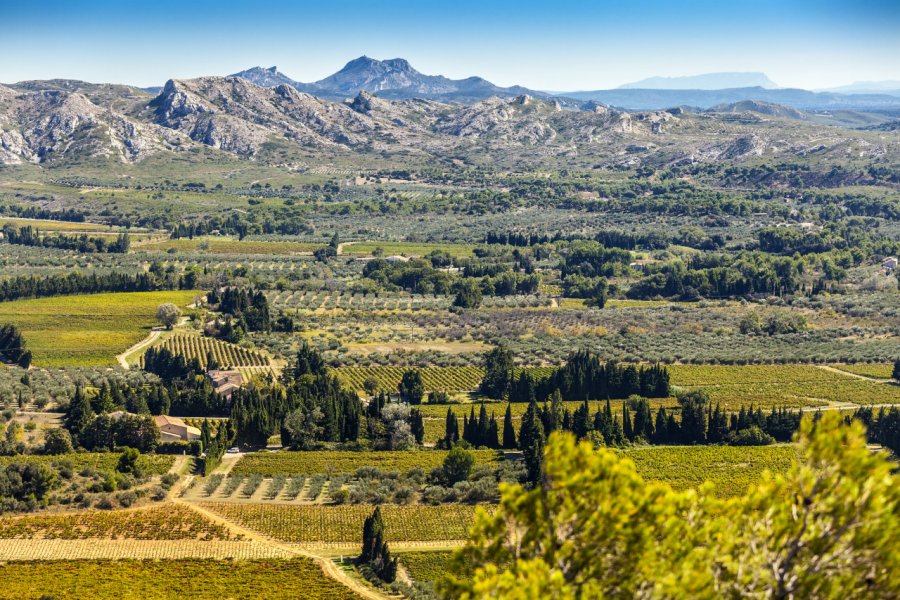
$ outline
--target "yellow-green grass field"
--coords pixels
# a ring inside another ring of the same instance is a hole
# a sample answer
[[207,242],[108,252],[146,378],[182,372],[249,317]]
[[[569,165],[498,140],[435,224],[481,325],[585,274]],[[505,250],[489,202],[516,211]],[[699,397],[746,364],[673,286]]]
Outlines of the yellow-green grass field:
[[372,254],[378,247],[382,250],[384,256],[400,255],[405,256],[425,256],[436,250],[446,252],[450,255],[457,258],[465,258],[473,256],[474,245],[470,244],[399,242],[348,242],[342,246],[342,254],[367,256]]
[[177,252],[206,252],[214,254],[263,255],[284,255],[304,253],[311,253],[321,246],[320,244],[290,241],[273,241],[239,240],[235,238],[206,236],[192,239],[183,238],[163,240],[137,244],[133,244],[132,250],[141,252],[166,252],[173,249]]
[[157,323],[155,317],[157,307],[164,303],[174,303],[184,309],[198,293],[197,291],[163,291],[157,292],[109,293],[31,299],[0,303],[0,323],[12,323],[22,331],[27,347],[33,354],[33,365],[41,367],[85,366],[111,366],[116,364],[115,356],[146,337]]

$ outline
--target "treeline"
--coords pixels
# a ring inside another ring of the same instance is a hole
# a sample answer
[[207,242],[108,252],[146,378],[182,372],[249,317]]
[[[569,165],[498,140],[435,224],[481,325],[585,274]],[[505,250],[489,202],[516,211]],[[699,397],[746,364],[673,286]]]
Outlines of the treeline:
[[545,400],[557,393],[565,400],[606,399],[622,399],[637,395],[648,398],[668,397],[670,393],[670,379],[666,366],[622,364],[611,361],[604,362],[594,353],[584,350],[571,353],[563,366],[557,369],[549,377],[538,380],[527,370],[522,370],[518,377],[514,377],[513,356],[507,348],[500,346],[485,354],[485,376],[480,387],[481,393],[492,398],[508,398],[510,402],[530,402],[534,400]]
[[9,363],[15,364],[26,369],[30,366],[32,359],[32,352],[26,348],[26,343],[24,337],[16,326],[11,324],[2,324],[0,327],[0,360]]
[[341,386],[337,377],[327,374],[324,359],[305,343],[299,351],[292,367],[285,369],[280,383],[263,389],[253,386],[235,391],[232,396],[231,418],[236,428],[238,442],[251,445],[265,445],[269,437],[281,432],[283,443],[298,449],[306,449],[318,442],[355,442],[359,436],[362,406],[357,394]]
[[0,206],[0,214],[13,216],[25,219],[52,220],[80,223],[86,221],[87,213],[72,209],[52,210],[33,206],[7,205],[5,206]]
[[[853,251],[855,263],[874,256],[883,256],[897,253],[900,249],[900,243],[893,235],[880,233],[881,221],[873,218],[863,218],[856,217],[827,223],[819,229],[791,227],[774,227],[761,230],[757,233],[760,250],[767,252],[785,255],[794,255],[824,254],[837,250]],[[825,217],[840,218],[836,216],[824,215]]]
[[489,231],[485,237],[485,243],[491,245],[495,244],[522,247],[527,247],[562,241],[568,242],[589,241],[595,241],[605,247],[632,250],[643,248],[654,250],[661,250],[666,248],[672,243],[672,238],[661,232],[635,233],[613,230],[604,230],[591,237],[576,235],[566,235],[558,231],[551,236],[545,233],[512,231]]
[[501,265],[494,263],[485,264],[470,262],[463,267],[462,278],[434,267],[432,261],[424,259],[414,259],[404,262],[391,263],[383,259],[374,259],[365,264],[362,275],[384,289],[403,289],[412,293],[448,295],[452,293],[458,293],[460,281],[465,281],[465,285],[477,287],[480,294],[490,296],[503,296],[521,294],[532,294],[538,291],[541,281],[540,274],[515,271],[508,265]]
[[626,293],[627,297],[634,299],[650,299],[660,297],[693,300],[701,298],[725,298],[758,294],[773,295],[793,294],[801,288],[801,273],[804,267],[802,260],[789,257],[772,256],[761,252],[743,252],[736,255],[714,254],[702,254],[692,258],[688,263],[678,262],[666,263],[659,266],[649,265],[645,268],[650,274],[631,286]]
[[6,224],[3,228],[3,238],[10,244],[38,247],[74,250],[83,253],[127,253],[130,247],[130,237],[124,233],[119,234],[113,242],[102,236],[91,236],[84,234],[71,236],[59,234],[53,235],[41,235],[39,230],[29,225],[18,228],[11,224]]
[[0,281],[0,301],[9,301],[19,299],[110,292],[133,292],[181,289],[195,289],[197,282],[196,272],[187,271],[182,274],[170,273],[157,275],[153,273],[142,273],[134,275],[119,273],[100,274],[94,273],[87,275],[76,273],[53,275],[48,277],[20,276]]

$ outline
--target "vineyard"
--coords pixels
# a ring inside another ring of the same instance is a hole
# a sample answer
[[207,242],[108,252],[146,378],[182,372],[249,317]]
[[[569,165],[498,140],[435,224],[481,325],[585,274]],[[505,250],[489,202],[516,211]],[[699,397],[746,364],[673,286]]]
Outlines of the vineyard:
[[0,519],[0,539],[46,539],[77,540],[97,538],[105,539],[160,540],[236,540],[224,526],[210,521],[192,509],[183,506],[170,504],[146,509],[123,511],[85,511],[73,513],[17,516]]
[[151,328],[157,324],[155,315],[158,304],[170,302],[183,307],[190,303],[196,293],[192,291],[105,293],[20,300],[0,303],[0,321],[15,324],[22,332],[34,357],[34,366],[47,367],[84,366],[111,366],[116,364],[115,356],[145,337]]
[[244,600],[271,600],[275,598],[302,598],[312,600],[356,600],[357,595],[325,575],[315,561],[305,558],[238,561],[200,560],[123,560],[37,561],[0,564],[0,598],[12,600],[34,600],[53,598],[60,600],[74,600],[88,598],[92,600],[166,600],[172,598],[175,589],[178,596],[198,600],[219,600],[225,598],[240,598]]
[[238,541],[156,540],[109,539],[82,539],[74,540],[52,539],[7,539],[0,542],[0,561],[39,561],[147,559],[157,560],[178,559],[190,559],[245,560],[267,558],[288,558],[296,554],[270,544],[249,540]]
[[438,579],[446,573],[449,564],[454,553],[447,551],[425,551],[423,552],[403,552],[399,557],[401,563],[405,568],[412,579],[422,582],[432,582]]
[[342,254],[362,256],[371,255],[376,249],[380,249],[383,256],[401,255],[406,256],[424,256],[436,251],[445,252],[456,258],[468,258],[473,256],[474,245],[470,244],[430,243],[406,242],[373,241],[353,242],[344,244]]
[[[281,541],[304,544],[338,544],[357,543],[360,539],[364,519],[372,513],[372,507],[365,505],[348,505],[338,506],[217,503],[205,503],[203,507],[241,525]],[[474,517],[476,506],[462,504],[449,504],[434,506],[383,505],[381,509],[385,524],[385,533],[387,541],[404,542],[452,541],[465,539]]]
[[[23,462],[27,463],[67,465],[77,471],[88,468],[100,471],[114,471],[120,456],[116,453],[72,453],[63,455],[34,455],[0,456],[0,467],[4,466],[13,462]],[[165,455],[154,455],[142,454],[138,463],[143,472],[150,474],[163,474],[170,470],[175,460],[175,456]]]
[[[230,472],[232,476],[263,475],[303,475],[353,473],[360,467],[370,466],[392,472],[406,472],[415,468],[422,468],[427,472],[442,464],[448,452],[436,450],[422,450],[418,451],[372,451],[366,452],[344,451],[320,451],[259,453],[243,456]],[[498,452],[490,450],[473,451],[477,464],[488,464],[498,459]]]
[[322,244],[287,241],[272,242],[274,241],[240,240],[230,238],[209,236],[209,237],[172,239],[133,244],[133,249],[140,252],[168,252],[174,249],[175,252],[203,252],[213,254],[255,255],[288,255],[301,253],[310,254]]
[[242,367],[265,367],[270,365],[269,360],[259,352],[213,338],[194,335],[176,334],[166,339],[159,345],[177,355],[183,356],[187,360],[197,359],[203,367],[207,369],[207,358],[210,353],[221,369],[226,369]]
[[676,489],[694,488],[706,481],[711,481],[715,486],[715,493],[721,497],[732,497],[741,495],[746,492],[748,486],[757,481],[765,469],[775,473],[786,472],[796,457],[796,451],[791,445],[773,445],[761,447],[706,446],[666,446],[638,448],[621,452],[635,463],[638,473],[647,480],[666,482]]
[[857,363],[853,364],[835,364],[830,366],[849,373],[877,379],[890,379],[893,371],[893,365],[886,363]]
[[[429,391],[434,390],[453,392],[476,390],[484,377],[484,370],[479,367],[423,367],[412,369],[420,373],[425,389]],[[335,375],[351,388],[358,390],[363,390],[365,381],[370,378],[377,380],[380,390],[395,391],[402,378],[404,372],[411,369],[404,367],[385,366],[383,367],[341,367],[334,370]],[[552,374],[555,369],[551,367],[529,367],[528,370],[538,379],[545,378]]]
[[736,366],[691,366],[675,365],[670,368],[673,384],[692,389],[705,389],[714,403],[720,403],[727,409],[735,410],[751,404],[764,407],[814,407],[837,403],[849,403],[863,405],[890,403],[900,403],[900,387],[869,381],[813,366],[797,365]]

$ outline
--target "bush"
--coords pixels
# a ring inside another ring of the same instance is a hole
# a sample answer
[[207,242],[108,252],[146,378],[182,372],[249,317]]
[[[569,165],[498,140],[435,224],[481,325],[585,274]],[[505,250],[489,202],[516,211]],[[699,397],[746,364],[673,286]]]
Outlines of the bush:
[[728,436],[728,443],[737,446],[762,446],[774,443],[775,439],[770,435],[761,430],[758,426],[754,425],[736,432],[731,432]]
[[61,428],[55,428],[47,431],[45,435],[44,452],[47,454],[58,455],[71,453],[73,449],[72,441],[70,433],[66,430]]

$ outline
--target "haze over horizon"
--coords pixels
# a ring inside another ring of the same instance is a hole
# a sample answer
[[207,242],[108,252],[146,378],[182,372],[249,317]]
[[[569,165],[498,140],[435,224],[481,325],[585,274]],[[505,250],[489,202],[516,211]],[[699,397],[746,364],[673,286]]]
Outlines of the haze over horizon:
[[[353,0],[337,5],[298,6],[281,0],[246,3],[203,0],[187,6],[167,0],[154,3],[153,11],[105,0],[70,3],[52,0],[38,6],[23,2],[0,4],[0,20],[8,26],[0,42],[0,82],[58,78],[147,86],[161,85],[167,79],[229,74],[248,67],[277,65],[280,71],[299,81],[316,81],[340,69],[347,61],[364,54],[379,59],[403,57],[422,73],[458,78],[478,75],[502,86],[521,85],[532,89],[566,91],[613,88],[649,77],[675,77],[714,72],[763,72],[780,86],[822,90],[858,82],[900,79],[896,58],[900,53],[900,4],[885,1],[759,2],[751,7],[727,6],[707,0],[678,4],[644,0],[627,5],[566,0],[547,6],[537,2],[478,2],[462,0],[451,7],[424,6],[410,1],[385,3]],[[34,43],[33,31],[42,30],[41,44]]]

